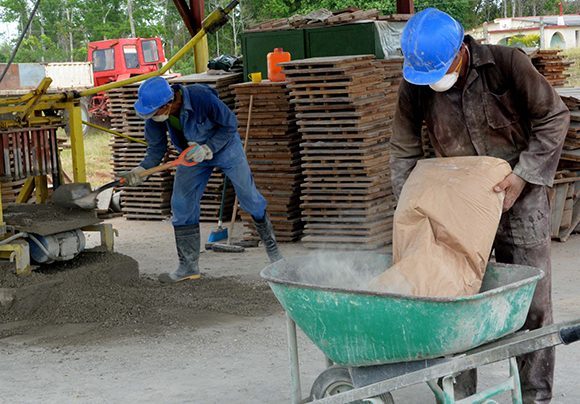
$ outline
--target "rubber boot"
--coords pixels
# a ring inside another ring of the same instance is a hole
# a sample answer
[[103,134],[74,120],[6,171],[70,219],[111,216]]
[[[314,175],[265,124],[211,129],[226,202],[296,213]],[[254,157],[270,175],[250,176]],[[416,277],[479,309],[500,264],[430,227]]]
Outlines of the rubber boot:
[[179,262],[179,265],[176,271],[171,273],[162,273],[158,278],[161,283],[173,283],[185,280],[194,280],[200,278],[200,273],[198,265],[198,261],[200,252],[200,235],[199,224],[174,227],[175,238]]
[[260,220],[253,218],[259,236],[264,244],[267,254],[269,258],[272,263],[280,260],[283,258],[278,249],[277,243],[275,237],[272,224],[266,212],[264,218]]

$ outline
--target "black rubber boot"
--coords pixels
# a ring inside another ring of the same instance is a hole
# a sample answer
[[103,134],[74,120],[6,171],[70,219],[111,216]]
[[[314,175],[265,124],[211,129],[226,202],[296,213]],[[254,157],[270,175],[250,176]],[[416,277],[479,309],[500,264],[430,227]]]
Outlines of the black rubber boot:
[[266,212],[264,218],[260,221],[255,218],[253,218],[258,233],[261,239],[264,244],[267,254],[269,258],[272,263],[281,260],[283,258],[278,249],[277,243],[275,237],[272,224]]
[[198,265],[198,261],[200,252],[200,235],[199,224],[174,227],[175,238],[179,262],[179,265],[176,271],[171,273],[164,273],[158,276],[159,281],[163,283],[173,283],[185,280],[194,280],[200,278],[200,273]]

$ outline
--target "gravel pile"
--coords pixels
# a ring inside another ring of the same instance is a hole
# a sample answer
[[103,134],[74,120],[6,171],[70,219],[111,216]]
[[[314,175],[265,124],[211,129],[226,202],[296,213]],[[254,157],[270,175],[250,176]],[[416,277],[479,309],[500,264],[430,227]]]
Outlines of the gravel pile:
[[165,286],[153,279],[139,278],[137,261],[127,256],[115,253],[86,253],[71,261],[55,264],[33,272],[30,277],[16,277],[11,270],[5,267],[0,268],[0,288],[14,296],[12,301],[4,299],[0,307],[0,323],[23,320],[28,320],[43,324],[90,323],[99,323],[104,327],[113,327],[132,324],[169,325],[188,321],[196,312],[216,312],[247,316],[264,316],[281,309],[266,283],[241,281],[234,277],[209,278],[204,276],[201,281],[187,282]]

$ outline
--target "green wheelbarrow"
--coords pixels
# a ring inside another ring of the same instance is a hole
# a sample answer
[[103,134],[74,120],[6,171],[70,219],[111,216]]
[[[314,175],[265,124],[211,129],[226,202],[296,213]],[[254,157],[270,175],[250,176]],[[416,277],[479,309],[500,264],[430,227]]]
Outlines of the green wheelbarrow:
[[[498,394],[511,390],[514,404],[522,402],[515,356],[564,343],[570,343],[580,338],[580,321],[547,327],[529,332],[515,334],[524,324],[537,283],[543,276],[542,271],[534,267],[489,263],[480,294],[457,298],[424,298],[366,291],[366,287],[373,278],[390,266],[391,256],[369,253],[326,253],[305,257],[288,258],[266,267],[261,273],[287,313],[292,386],[292,402],[342,403],[357,402],[392,403],[391,391],[422,382],[427,383],[440,403],[454,403],[453,378],[459,372],[506,359],[510,361],[510,377],[505,382],[465,399],[461,403],[483,403]],[[327,368],[315,381],[308,399],[302,399],[298,364],[296,324],[327,357]],[[441,377],[443,389],[436,383]]]

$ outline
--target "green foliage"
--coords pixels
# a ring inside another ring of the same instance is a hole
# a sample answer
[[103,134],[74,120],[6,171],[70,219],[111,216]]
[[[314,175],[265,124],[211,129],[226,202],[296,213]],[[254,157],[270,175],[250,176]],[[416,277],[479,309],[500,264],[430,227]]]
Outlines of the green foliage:
[[520,47],[538,47],[540,43],[540,34],[530,34],[528,35],[519,35],[511,37],[507,41],[507,46]]
[[32,35],[24,39],[16,56],[15,61],[16,63],[37,62],[58,62],[66,60],[66,54],[64,50],[60,49],[52,39],[45,35],[34,36]]
[[[162,37],[167,58],[174,55],[191,37],[174,5],[173,0],[42,0],[30,30],[26,35],[16,58],[16,62],[65,61],[85,61],[87,56],[87,43],[98,40],[129,37],[131,33],[128,2],[132,3],[132,15],[135,25],[135,34],[140,37]],[[322,8],[336,10],[352,7],[363,9],[376,8],[385,14],[396,13],[396,0],[243,0],[228,24],[216,34],[208,36],[210,58],[223,54],[241,54],[240,39],[244,28],[266,20],[307,13]],[[456,18],[468,29],[487,21],[503,16],[503,3],[507,6],[506,13],[511,16],[512,2],[507,0],[415,0],[415,7],[418,12],[427,7],[436,7],[449,13]],[[16,24],[21,30],[25,25],[35,0],[0,0],[0,23]],[[516,0],[518,14],[531,15],[534,11],[544,15],[558,13],[558,0]],[[0,62],[7,61],[15,43],[15,39],[8,41],[0,39]],[[178,63],[175,70],[186,74],[193,72],[195,66],[192,55]],[[205,0],[206,15],[219,6],[224,6],[230,0]],[[578,11],[580,0],[571,0],[565,3],[566,12]]]

